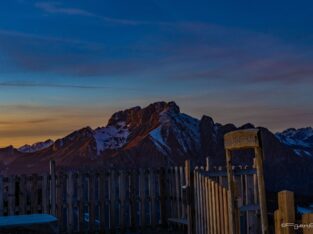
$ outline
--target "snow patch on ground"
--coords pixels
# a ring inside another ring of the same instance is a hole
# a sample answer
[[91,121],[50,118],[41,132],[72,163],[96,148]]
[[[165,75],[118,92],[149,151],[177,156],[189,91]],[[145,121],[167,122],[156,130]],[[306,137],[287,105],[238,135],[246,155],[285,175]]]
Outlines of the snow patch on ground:
[[118,122],[116,126],[109,126],[96,129],[94,133],[94,137],[96,141],[97,149],[97,154],[99,154],[107,149],[117,149],[122,147],[127,143],[127,139],[129,135],[129,131],[125,123],[126,122]]

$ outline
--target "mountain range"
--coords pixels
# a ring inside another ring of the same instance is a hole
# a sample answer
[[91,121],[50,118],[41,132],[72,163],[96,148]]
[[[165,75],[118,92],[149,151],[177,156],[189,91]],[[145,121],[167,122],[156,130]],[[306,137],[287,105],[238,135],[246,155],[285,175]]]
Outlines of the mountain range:
[[[200,120],[180,112],[180,108],[173,102],[156,102],[144,108],[135,107],[118,112],[112,115],[106,126],[93,129],[89,127],[83,128],[55,141],[49,140],[16,148],[10,146],[0,149],[0,174],[15,174],[41,172],[48,171],[50,160],[55,160],[57,166],[67,169],[103,167],[127,167],[131,168],[146,167],[155,167],[177,165],[182,165],[186,159],[190,159],[196,164],[203,163],[208,156],[212,166],[225,166],[225,155],[223,137],[225,133],[239,129],[256,128],[250,123],[237,127],[233,124],[221,124],[214,122],[212,118],[204,115]],[[295,191],[301,194],[312,194],[313,190],[313,166],[313,131],[311,127],[299,129],[291,128],[275,134],[260,126],[264,155],[264,164],[266,188],[270,191],[276,191],[287,189]],[[240,151],[234,153],[234,164],[252,164],[251,151],[245,152]]]

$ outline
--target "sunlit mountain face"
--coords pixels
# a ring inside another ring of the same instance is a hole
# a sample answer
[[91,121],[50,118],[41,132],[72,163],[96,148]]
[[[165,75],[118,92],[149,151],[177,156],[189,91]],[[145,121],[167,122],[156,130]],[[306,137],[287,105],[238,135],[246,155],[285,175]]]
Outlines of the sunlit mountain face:
[[[251,121],[258,126],[265,126],[274,132],[281,132],[286,129],[312,126],[313,113],[312,96],[313,51],[312,46],[312,2],[294,4],[294,1],[279,1],[259,4],[251,3],[239,4],[234,1],[220,1],[215,3],[201,0],[189,1],[169,1],[165,0],[151,1],[138,0],[130,1],[121,0],[109,1],[64,1],[11,0],[0,3],[0,147],[11,145],[17,148],[37,142],[44,142],[48,139],[57,140],[84,126],[89,126],[93,129],[106,124],[112,113],[137,105],[146,106],[151,103],[162,100],[168,101],[175,100],[183,111],[198,119],[205,114],[224,124],[233,123],[239,126]],[[98,136],[102,139],[110,138],[112,132],[106,129],[104,134],[99,129]],[[119,145],[126,142],[122,140],[117,143],[107,142]],[[121,139],[125,138],[127,132],[123,132]]]

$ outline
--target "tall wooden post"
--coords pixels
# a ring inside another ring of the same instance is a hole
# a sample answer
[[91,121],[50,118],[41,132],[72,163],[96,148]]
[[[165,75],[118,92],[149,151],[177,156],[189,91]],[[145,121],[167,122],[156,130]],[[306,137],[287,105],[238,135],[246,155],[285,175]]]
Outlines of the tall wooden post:
[[294,193],[290,191],[285,191],[278,192],[278,200],[279,212],[281,217],[282,225],[281,233],[284,234],[294,234],[295,230],[293,226],[291,225],[286,225],[286,224],[294,224],[295,222],[295,217],[294,198]]
[[308,213],[310,214],[303,214],[302,217],[302,224],[304,224],[305,225],[303,229],[303,234],[313,234],[313,213]]
[[262,228],[262,232],[263,234],[268,233],[268,227],[267,210],[266,197],[264,180],[263,163],[263,157],[262,150],[260,147],[256,147],[255,149],[256,165],[257,177],[258,187],[258,191],[260,208],[261,220]]

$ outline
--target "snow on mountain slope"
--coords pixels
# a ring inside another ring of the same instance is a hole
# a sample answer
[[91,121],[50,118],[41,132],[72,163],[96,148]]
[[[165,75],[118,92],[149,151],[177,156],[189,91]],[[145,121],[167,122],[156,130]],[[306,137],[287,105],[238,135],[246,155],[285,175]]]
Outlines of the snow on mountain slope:
[[277,138],[278,138],[280,142],[288,146],[293,149],[296,155],[301,156],[313,156],[313,130],[310,126],[306,128],[299,128],[301,129],[290,128],[280,133],[275,134]]
[[54,141],[53,141],[49,139],[50,140],[48,140],[44,142],[40,142],[30,145],[27,144],[19,148],[18,149],[19,152],[26,153],[32,153],[40,151],[49,147],[52,145],[53,145]]
[[109,125],[105,127],[99,128],[97,128],[94,132],[94,137],[96,141],[97,149],[97,154],[99,154],[107,149],[116,149],[120,148],[126,144],[127,143],[127,139],[129,135],[129,131],[127,127],[125,122],[119,122],[115,125],[117,126]]
[[169,142],[174,140],[169,138],[173,137],[180,146],[175,149],[181,149],[182,153],[186,153],[191,151],[195,149],[199,151],[200,145],[200,135],[199,120],[187,115],[180,112],[176,105],[174,106],[169,105],[169,107],[161,112],[159,116],[159,121],[161,125],[149,133],[152,138],[154,143],[161,152],[167,154],[172,151],[169,143]]

